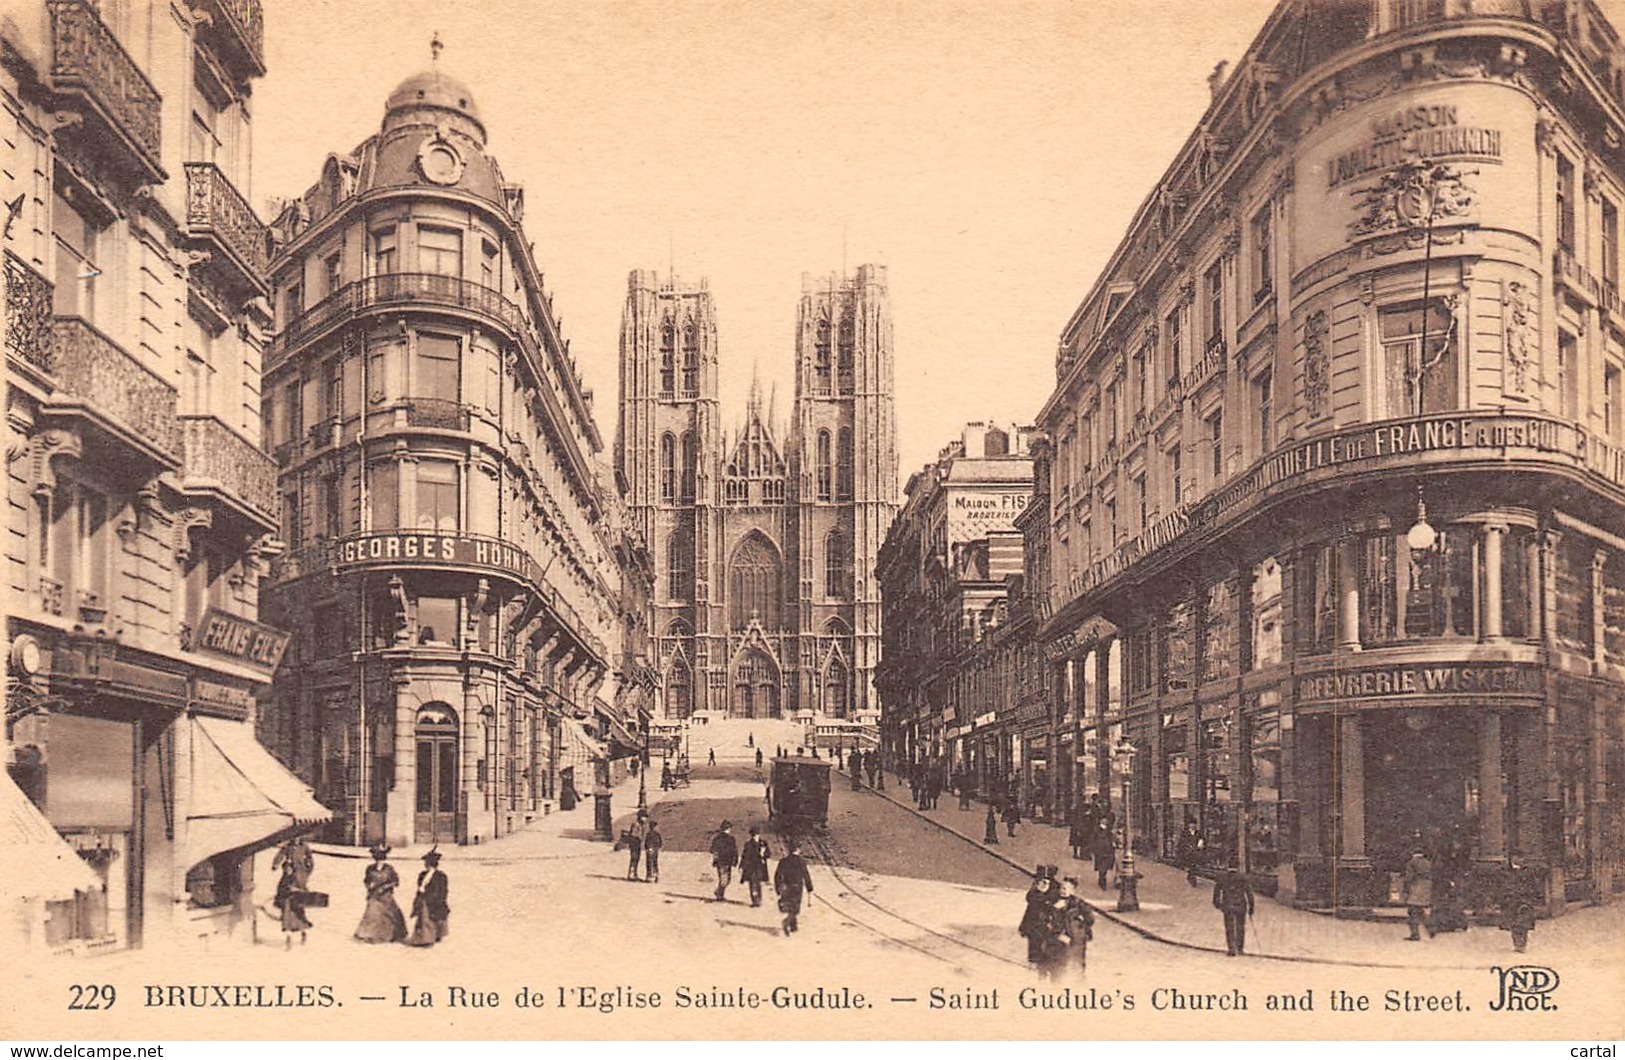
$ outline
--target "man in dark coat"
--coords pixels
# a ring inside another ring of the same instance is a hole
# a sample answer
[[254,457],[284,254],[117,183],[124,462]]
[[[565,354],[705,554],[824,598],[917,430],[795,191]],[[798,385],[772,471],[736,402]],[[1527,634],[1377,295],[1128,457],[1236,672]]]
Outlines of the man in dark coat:
[[648,882],[658,882],[660,871],[660,856],[664,843],[663,835],[659,832],[657,822],[651,818],[648,822],[647,832],[644,840],[645,862],[645,877]]
[[1103,819],[1097,819],[1096,827],[1091,839],[1090,848],[1099,888],[1103,891],[1107,889],[1108,874],[1116,867],[1116,842],[1110,825]]
[[863,757],[860,751],[855,749],[851,752],[848,762],[852,791],[861,791],[862,783],[862,771]]
[[1526,864],[1522,855],[1514,853],[1509,859],[1502,886],[1501,905],[1502,928],[1510,931],[1515,951],[1521,953],[1526,951],[1529,933],[1536,924],[1536,904],[1541,895],[1542,884],[1538,874]]
[[771,851],[768,842],[760,836],[760,828],[752,825],[749,830],[749,836],[741,852],[739,864],[739,879],[748,885],[750,894],[750,905],[758,908],[761,904],[763,885],[768,879],[768,863]]
[[1213,894],[1213,905],[1222,912],[1225,929],[1228,956],[1236,956],[1244,951],[1246,924],[1247,917],[1254,912],[1254,898],[1252,889],[1246,877],[1232,864],[1222,872],[1217,879]]
[[441,856],[437,849],[432,849],[422,857],[426,868],[419,873],[412,911],[415,923],[412,933],[406,941],[411,946],[432,946],[449,935],[448,878],[439,868]]
[[1029,962],[1037,966],[1044,957],[1045,931],[1049,905],[1054,897],[1054,877],[1058,870],[1056,866],[1038,865],[1033,883],[1026,895],[1026,907],[1018,928],[1018,934],[1027,939]]
[[1076,879],[1069,877],[1058,881],[1055,892],[1045,909],[1042,952],[1037,966],[1041,976],[1054,979],[1063,977],[1069,968],[1075,967],[1081,973],[1086,965],[1087,944],[1092,937],[1094,911],[1076,895]]
[[726,890],[732,880],[732,873],[739,860],[739,852],[737,840],[731,835],[731,821],[724,820],[712,840],[710,848],[717,877],[717,884],[714,897],[716,901],[724,901]]
[[1176,844],[1176,855],[1177,863],[1186,869],[1188,885],[1195,888],[1200,882],[1197,871],[1201,863],[1204,842],[1195,823],[1188,821]]
[[786,854],[779,862],[774,875],[774,886],[777,894],[779,910],[786,915],[781,925],[786,936],[798,930],[798,919],[804,894],[811,894],[814,890],[812,878],[805,862],[800,855],[798,842],[793,839],[788,842]]
[[987,809],[984,831],[984,844],[995,845],[999,844],[998,831],[998,819],[994,801],[989,801]]

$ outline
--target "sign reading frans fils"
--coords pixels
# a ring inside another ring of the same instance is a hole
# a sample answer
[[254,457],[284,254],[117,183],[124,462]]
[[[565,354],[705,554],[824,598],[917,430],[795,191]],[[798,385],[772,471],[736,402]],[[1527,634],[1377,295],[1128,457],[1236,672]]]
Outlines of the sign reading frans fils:
[[210,607],[203,615],[193,643],[197,650],[272,671],[278,666],[291,634]]

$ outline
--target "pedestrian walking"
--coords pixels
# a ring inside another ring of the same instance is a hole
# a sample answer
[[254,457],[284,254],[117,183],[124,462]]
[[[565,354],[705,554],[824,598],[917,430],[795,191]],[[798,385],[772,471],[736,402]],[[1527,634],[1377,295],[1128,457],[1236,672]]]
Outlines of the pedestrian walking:
[[314,869],[314,860],[313,851],[307,839],[303,834],[295,837],[281,847],[272,862],[272,872],[278,872],[290,866],[298,887],[302,889],[308,889],[310,879]]
[[717,764],[717,760],[714,748],[710,748],[708,751],[708,766],[714,766]]
[[1069,823],[1069,843],[1073,860],[1082,860],[1084,856],[1084,850],[1089,838],[1089,833],[1085,825],[1085,818],[1081,807],[1073,812],[1072,819]]
[[735,867],[739,862],[739,850],[737,840],[731,834],[732,823],[725,819],[720,825],[717,833],[712,839],[710,847],[717,878],[715,893],[715,901],[725,901],[726,890],[732,881],[732,874]]
[[669,761],[662,763],[662,768],[660,786],[663,791],[672,789],[674,785],[674,780],[673,775]]
[[1019,808],[1015,800],[1011,798],[1006,803],[1002,814],[1007,836],[1014,838],[1017,834],[1017,827],[1020,822],[1020,815]]
[[1046,908],[1043,930],[1043,944],[1038,969],[1041,976],[1052,979],[1061,978],[1071,969],[1084,970],[1086,964],[1087,944],[1092,938],[1094,911],[1076,895],[1077,881],[1073,876],[1059,880],[1054,896]]
[[1029,963],[1037,966],[1043,959],[1046,938],[1048,907],[1054,896],[1053,889],[1057,866],[1038,865],[1034,880],[1027,893],[1024,913],[1018,928],[1018,934],[1027,940]]
[[616,849],[626,849],[629,855],[625,878],[634,881],[638,881],[642,855],[642,839],[635,826],[623,831],[620,841]]
[[659,832],[657,822],[651,818],[648,822],[648,829],[644,839],[645,869],[645,879],[649,882],[659,882],[660,864],[660,856],[664,843],[664,836]]
[[961,769],[955,775],[954,784],[958,794],[959,810],[964,811],[971,809],[971,791],[968,775]]
[[761,749],[757,748],[754,755],[755,766],[758,771],[762,770],[764,763],[764,756]]
[[747,747],[754,747],[754,736],[753,732],[749,732],[747,738]]
[[1435,880],[1435,900],[1431,925],[1433,933],[1440,934],[1468,930],[1470,924],[1466,914],[1461,885],[1452,876]]
[[1108,875],[1116,866],[1116,843],[1112,830],[1106,821],[1098,820],[1091,841],[1090,849],[1100,891],[1106,891]]
[[1189,886],[1196,887],[1201,882],[1197,871],[1201,863],[1205,842],[1198,829],[1196,823],[1188,821],[1176,844],[1176,863],[1185,868]]
[[771,851],[768,842],[760,836],[760,827],[752,825],[749,830],[749,837],[741,851],[739,863],[739,879],[749,887],[751,907],[760,907],[762,900],[763,887],[769,878],[768,867]]
[[423,947],[432,946],[449,936],[449,882],[447,876],[439,867],[441,854],[433,848],[423,856],[425,867],[419,874],[412,912],[414,923],[412,932],[406,941],[408,945]]
[[307,940],[307,933],[314,926],[305,914],[311,894],[299,880],[299,874],[295,862],[285,858],[281,862],[281,873],[273,901],[279,913],[280,925],[284,935],[285,948],[291,948],[293,933],[298,932],[302,946]]
[[1527,865],[1522,854],[1514,853],[1509,858],[1503,880],[1501,900],[1501,927],[1511,933],[1514,950],[1520,954],[1526,951],[1529,935],[1536,923],[1536,904],[1540,894],[1541,882],[1537,873]]
[[1213,893],[1213,905],[1222,912],[1226,938],[1227,955],[1236,956],[1244,951],[1247,918],[1254,912],[1254,898],[1252,889],[1246,878],[1232,863],[1218,876]]
[[781,926],[786,937],[799,929],[798,921],[804,894],[812,894],[814,887],[810,872],[799,852],[799,844],[794,838],[787,843],[787,853],[779,862],[774,874],[774,885],[778,898],[778,907],[785,916]]
[[849,763],[851,790],[860,791],[862,787],[862,754],[854,749],[849,759]]
[[1420,928],[1426,926],[1430,939],[1434,934],[1431,918],[1431,907],[1433,903],[1433,866],[1422,847],[1416,846],[1404,867],[1402,881],[1402,895],[1406,906],[1409,931],[1406,941],[1420,941]]
[[391,848],[379,843],[369,849],[374,861],[365,870],[363,879],[366,896],[366,902],[363,915],[354,933],[354,938],[367,943],[391,943],[403,941],[407,934],[404,916],[394,897],[394,892],[400,881],[397,871],[387,861]]
[[999,844],[998,829],[998,818],[994,803],[990,801],[987,808],[984,831],[984,844],[995,845]]

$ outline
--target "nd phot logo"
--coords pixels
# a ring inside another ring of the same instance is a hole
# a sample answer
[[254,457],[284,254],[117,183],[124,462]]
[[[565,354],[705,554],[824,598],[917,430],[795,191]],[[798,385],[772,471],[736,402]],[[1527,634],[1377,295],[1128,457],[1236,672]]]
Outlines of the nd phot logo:
[[1492,967],[1491,971],[1498,977],[1498,995],[1489,1005],[1490,1010],[1496,1012],[1550,1012],[1558,1009],[1553,996],[1560,982],[1559,974],[1552,968],[1534,965],[1517,965],[1510,967]]

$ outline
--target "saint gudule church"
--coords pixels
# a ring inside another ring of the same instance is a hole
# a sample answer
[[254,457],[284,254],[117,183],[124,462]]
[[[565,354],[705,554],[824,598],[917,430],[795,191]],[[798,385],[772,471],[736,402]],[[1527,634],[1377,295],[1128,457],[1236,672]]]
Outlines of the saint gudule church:
[[714,301],[707,283],[689,284],[645,270],[631,272],[621,331],[617,467],[633,521],[647,540],[656,570],[654,626],[666,719],[683,719],[700,710],[738,718],[851,717],[880,711],[871,680],[880,651],[880,591],[873,574],[877,553],[897,508],[897,461],[893,401],[893,339],[885,267],[863,264],[852,276],[804,277],[796,324],[794,403],[785,425],[755,384],[742,420],[725,431],[718,393],[719,346]]

